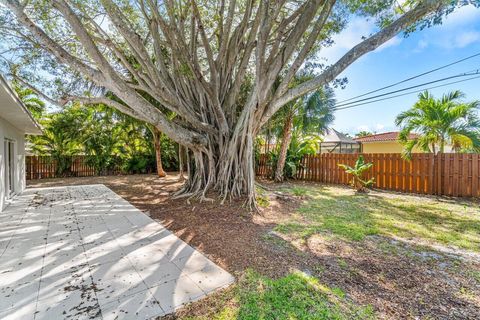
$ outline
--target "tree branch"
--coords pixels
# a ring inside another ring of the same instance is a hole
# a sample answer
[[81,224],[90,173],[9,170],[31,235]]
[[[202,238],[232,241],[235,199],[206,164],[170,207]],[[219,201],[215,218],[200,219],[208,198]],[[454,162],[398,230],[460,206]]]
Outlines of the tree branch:
[[16,0],[6,0],[5,2],[7,7],[15,14],[17,18],[42,44],[45,49],[52,54],[62,63],[82,72],[86,77],[95,82],[99,83],[105,80],[101,72],[87,65],[79,59],[70,54],[51,38],[29,18],[23,10],[25,8]]
[[113,100],[106,97],[89,97],[71,96],[67,96],[63,98],[65,103],[69,101],[77,101],[83,104],[103,104],[111,107],[127,115],[142,121],[148,122],[149,120],[142,115],[136,112],[136,111],[121,103]]
[[44,93],[44,91],[39,89],[17,75],[13,74],[11,76],[16,80],[22,84],[23,86],[27,87],[33,91],[38,95],[44,100],[53,105],[62,106],[63,106],[62,102],[54,99]]
[[400,32],[413,24],[425,16],[441,9],[448,3],[447,1],[429,0],[424,0],[413,9],[406,13],[388,26],[349,50],[343,57],[317,77],[301,84],[291,89],[270,103],[259,125],[262,126],[280,107],[293,100],[324,85],[333,80],[350,65],[359,58],[365,54],[374,50],[392,38]]

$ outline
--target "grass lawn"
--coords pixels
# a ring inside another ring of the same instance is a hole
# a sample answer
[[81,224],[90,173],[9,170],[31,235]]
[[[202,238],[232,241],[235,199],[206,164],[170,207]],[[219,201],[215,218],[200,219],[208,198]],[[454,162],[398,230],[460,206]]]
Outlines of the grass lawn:
[[370,235],[379,235],[414,240],[421,244],[429,244],[453,247],[480,252],[480,205],[472,203],[464,203],[453,200],[437,200],[432,198],[376,192],[365,194],[356,194],[350,189],[334,186],[294,186],[283,188],[283,191],[307,198],[290,221],[279,224],[276,228],[277,232],[295,235],[304,239],[316,233],[326,232],[345,239],[359,241]]
[[262,276],[251,270],[247,270],[235,287],[214,297],[213,301],[217,304],[218,311],[204,316],[190,317],[184,317],[190,320],[230,320],[235,319],[256,320],[279,319],[296,319],[300,320],[319,319],[374,319],[374,311],[370,306],[359,307],[345,299],[345,293],[339,288],[330,288],[322,284],[314,277],[298,272],[294,272],[289,275],[276,280]]

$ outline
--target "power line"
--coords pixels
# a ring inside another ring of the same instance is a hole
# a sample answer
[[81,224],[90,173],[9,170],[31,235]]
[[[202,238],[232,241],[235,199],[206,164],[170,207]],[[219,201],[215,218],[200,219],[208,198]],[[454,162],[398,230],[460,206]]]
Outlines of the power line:
[[346,103],[341,104],[337,104],[337,107],[341,107],[359,103],[360,102],[366,101],[377,98],[408,90],[420,87],[431,84],[440,82],[451,79],[479,74],[480,69],[475,69],[477,70],[474,70],[448,77],[427,82],[413,86],[408,87],[389,92],[374,96]]
[[421,92],[425,90],[429,90],[454,84],[468,81],[480,78],[480,76],[477,76],[470,78],[456,81],[436,86],[430,87],[423,89],[409,92],[393,96],[365,102],[357,104],[342,107],[336,108],[334,108],[334,111],[342,110],[352,108],[359,106],[373,103],[377,102],[391,99],[411,94]]
[[342,104],[348,101],[349,101],[369,95],[373,93],[387,89],[398,85],[412,80],[423,76],[443,69],[462,62],[471,59],[475,57],[480,56],[480,52],[476,54],[475,54],[448,64],[425,72],[420,74],[400,81],[384,87],[370,91],[366,93],[347,99],[339,102],[339,104]]
[[468,81],[480,78],[480,76],[475,76],[477,77],[467,78],[469,79],[460,80],[436,86],[426,88],[419,90],[409,92],[393,96],[375,100],[347,106],[338,108],[334,108],[334,111],[347,109],[359,106],[377,102],[392,99],[398,97],[404,96],[415,93],[421,92],[425,90],[429,90],[441,87],[444,87],[449,85]]

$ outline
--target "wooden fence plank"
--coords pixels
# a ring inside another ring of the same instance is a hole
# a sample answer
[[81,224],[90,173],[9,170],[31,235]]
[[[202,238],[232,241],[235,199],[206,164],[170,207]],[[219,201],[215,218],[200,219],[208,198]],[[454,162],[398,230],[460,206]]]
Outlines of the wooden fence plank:
[[480,159],[479,154],[472,154],[472,195],[478,197],[480,197],[480,187],[479,189],[480,179],[479,173]]
[[426,161],[425,154],[421,154],[420,159],[420,165],[418,175],[419,173],[419,190],[421,194],[425,194],[426,192],[426,173],[428,173],[428,162]]
[[452,176],[452,183],[453,187],[452,194],[454,196],[458,196],[459,183],[460,167],[460,157],[450,157],[452,158],[453,166],[453,171],[451,172]]
[[470,155],[468,154],[462,154],[462,161],[461,178],[460,191],[460,195],[465,196],[471,196],[471,192],[470,188],[471,184],[469,168],[470,164]]
[[427,184],[426,193],[429,194],[436,194],[435,189],[435,180],[434,182],[435,176],[435,170],[434,161],[431,160],[434,159],[432,154],[427,154],[426,157],[427,162],[428,160],[428,165]]
[[443,194],[447,195],[451,195],[453,194],[453,190],[452,185],[450,178],[450,171],[451,167],[450,154],[445,154],[444,167],[444,173],[443,186],[445,193]]
[[435,164],[436,186],[435,194],[437,195],[441,195],[443,194],[443,190],[444,170],[444,154],[435,154],[434,157]]

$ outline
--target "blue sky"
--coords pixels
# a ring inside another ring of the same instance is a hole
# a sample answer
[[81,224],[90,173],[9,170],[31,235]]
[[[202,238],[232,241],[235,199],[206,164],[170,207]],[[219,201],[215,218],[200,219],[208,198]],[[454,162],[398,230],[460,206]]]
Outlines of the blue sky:
[[[349,67],[341,76],[346,76],[349,81],[346,89],[335,89],[337,101],[341,101],[387,85],[480,52],[480,10],[468,5],[458,10],[447,17],[442,25],[416,32],[406,37],[400,35],[392,39],[374,52],[365,55]],[[374,103],[336,112],[336,119],[333,127],[341,131],[353,134],[361,130],[381,132],[396,130],[394,120],[397,114],[413,105],[417,97],[417,93],[406,96]],[[347,29],[335,38],[336,44],[323,52],[323,56],[327,58],[329,62],[333,62],[351,47],[360,42],[362,36],[367,36],[376,30],[373,22],[359,18],[355,18]],[[386,91],[426,82],[472,70],[480,69],[480,56],[464,62],[393,88]],[[463,91],[466,95],[466,100],[480,100],[480,78],[469,81],[431,90],[434,95],[439,96],[446,92],[457,89]]]

